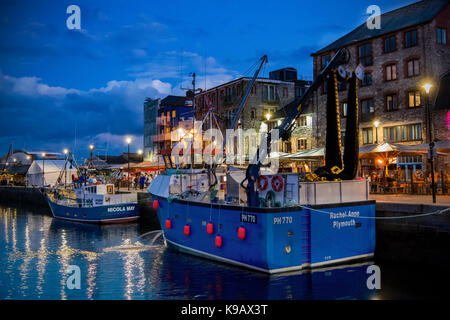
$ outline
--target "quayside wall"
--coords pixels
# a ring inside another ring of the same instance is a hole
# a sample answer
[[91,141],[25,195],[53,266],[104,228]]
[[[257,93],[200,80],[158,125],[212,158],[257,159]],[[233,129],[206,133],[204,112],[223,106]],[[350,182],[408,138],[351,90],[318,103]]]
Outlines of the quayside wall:
[[[375,260],[379,260],[435,266],[446,266],[450,267],[450,257],[449,253],[450,239],[450,211],[445,213],[420,217],[393,219],[378,219],[376,223],[376,241]],[[398,217],[423,214],[441,210],[448,208],[449,206],[384,202],[377,202],[376,207],[376,217]]]

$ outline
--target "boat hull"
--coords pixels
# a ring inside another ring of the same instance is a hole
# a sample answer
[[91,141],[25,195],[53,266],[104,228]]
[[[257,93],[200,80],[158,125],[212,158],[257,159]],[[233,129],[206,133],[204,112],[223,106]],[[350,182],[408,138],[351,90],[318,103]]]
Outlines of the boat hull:
[[123,223],[137,220],[140,216],[138,203],[125,203],[121,204],[86,207],[74,207],[61,205],[54,202],[51,199],[47,198],[52,213],[55,218],[79,222],[92,223]]
[[[228,263],[268,273],[279,273],[340,263],[351,260],[372,258],[375,248],[375,220],[357,217],[375,217],[375,201],[367,201],[321,206],[273,208],[254,208],[183,201],[178,199],[170,201],[163,197],[152,195],[153,200],[159,200],[157,213],[167,244],[185,252],[222,262]],[[240,227],[245,229],[245,238],[239,238],[237,232]],[[207,234],[207,223],[213,223],[213,233]],[[216,236],[222,236],[222,246],[216,246]],[[170,230],[166,226],[166,220],[170,220]],[[185,225],[189,225],[189,233],[185,232]]]

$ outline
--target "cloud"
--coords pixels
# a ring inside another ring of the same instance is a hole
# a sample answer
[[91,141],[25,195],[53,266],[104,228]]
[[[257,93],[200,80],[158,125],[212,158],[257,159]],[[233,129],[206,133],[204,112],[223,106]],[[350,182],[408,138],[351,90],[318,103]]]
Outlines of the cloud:
[[192,71],[196,70],[196,87],[204,89],[208,89],[232,80],[240,76],[238,72],[225,67],[215,58],[211,56],[202,56],[196,52],[186,51],[179,51],[171,50],[153,57],[153,61],[135,66],[131,67],[127,70],[132,77],[147,77],[167,80],[174,84],[172,90],[173,94],[184,95],[185,91],[181,88],[192,88],[192,79],[189,75]]
[[[3,79],[6,85],[10,84],[12,92],[28,96],[37,96],[41,95],[45,96],[62,97],[70,93],[80,93],[80,91],[73,89],[68,89],[61,87],[52,87],[42,83],[41,82],[42,79],[37,77],[27,77],[17,78],[4,75],[2,81]],[[0,76],[2,76],[1,72]]]
[[4,150],[13,141],[17,149],[25,145],[29,148],[49,148],[57,151],[65,147],[75,148],[75,138],[78,153],[84,154],[88,151],[84,147],[90,143],[101,145],[109,144],[110,154],[122,152],[125,136],[131,135],[133,139],[133,148],[142,148],[143,118],[143,103],[146,97],[161,98],[172,92],[172,84],[156,79],[144,78],[127,81],[114,80],[107,82],[105,86],[84,91],[48,85],[37,77],[14,77],[0,73],[0,131],[0,144]]

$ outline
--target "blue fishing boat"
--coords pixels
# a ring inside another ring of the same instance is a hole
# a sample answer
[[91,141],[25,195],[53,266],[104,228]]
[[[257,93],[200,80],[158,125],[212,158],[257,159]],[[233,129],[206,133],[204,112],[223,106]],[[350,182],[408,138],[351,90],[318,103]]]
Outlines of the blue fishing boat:
[[114,184],[82,184],[72,190],[56,189],[45,195],[52,213],[55,218],[80,222],[95,223],[121,223],[133,221],[139,219],[139,209],[136,193],[114,193]]
[[[275,195],[274,199],[281,204],[277,207],[251,207],[234,202],[220,200],[200,199],[197,192],[187,191],[177,196],[169,192],[171,185],[176,185],[183,173],[166,173],[157,176],[149,188],[167,244],[185,252],[211,259],[270,273],[284,272],[339,263],[357,259],[366,259],[372,257],[375,249],[375,221],[366,217],[375,217],[375,202],[368,200],[368,181],[311,182],[299,183],[297,174],[285,174],[266,176],[269,181],[281,179],[286,182],[282,188],[276,192],[270,187],[259,193],[262,198]],[[302,190],[286,198],[282,197],[287,190]],[[232,173],[226,179],[235,184]],[[297,205],[292,205],[295,198],[300,200]]]
[[[286,107],[286,119],[275,129],[280,131],[279,137],[289,137],[296,119],[301,113],[301,106],[309,102],[312,93],[326,80],[328,85],[326,150],[325,155],[325,166],[307,174],[270,172],[261,168],[265,157],[271,151],[256,153],[256,160],[249,164],[245,172],[230,170],[230,166],[213,166],[203,170],[169,170],[172,166],[170,156],[165,160],[168,170],[157,176],[148,188],[167,244],[181,251],[207,258],[268,273],[277,273],[342,263],[352,260],[371,259],[375,249],[375,201],[369,200],[369,181],[356,178],[358,163],[358,128],[357,79],[364,75],[361,65],[351,72],[341,66],[350,61],[349,51],[340,48],[302,97]],[[349,82],[349,91],[344,156],[342,156],[337,95],[337,83],[339,79]],[[233,129],[256,77],[267,58],[263,56],[260,66],[249,85],[231,125]],[[271,146],[271,134],[267,134],[267,146]],[[222,144],[225,149],[227,136]]]

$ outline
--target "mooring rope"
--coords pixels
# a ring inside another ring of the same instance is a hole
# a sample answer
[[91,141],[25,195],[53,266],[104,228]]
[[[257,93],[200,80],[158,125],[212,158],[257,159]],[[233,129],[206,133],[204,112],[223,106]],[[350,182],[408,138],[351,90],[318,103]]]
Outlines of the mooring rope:
[[[449,208],[438,210],[428,213],[413,215],[402,216],[394,217],[379,217],[361,216],[353,217],[356,218],[368,219],[383,220],[388,220],[401,219],[414,218],[427,216],[434,215],[443,214],[450,211],[450,206]],[[313,212],[315,212],[329,215],[329,214],[334,212],[325,211],[311,208],[311,207],[304,206],[298,205],[300,207],[304,209],[307,209]]]

